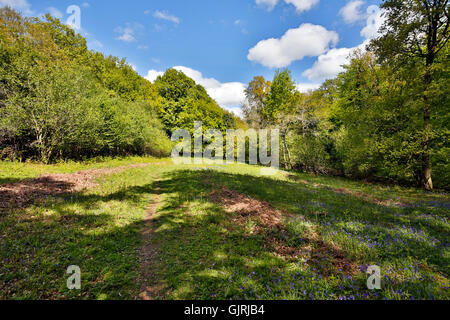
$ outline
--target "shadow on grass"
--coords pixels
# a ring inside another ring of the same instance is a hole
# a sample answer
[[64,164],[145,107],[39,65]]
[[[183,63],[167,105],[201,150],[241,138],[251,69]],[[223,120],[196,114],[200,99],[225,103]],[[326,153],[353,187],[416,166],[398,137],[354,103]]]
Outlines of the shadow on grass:
[[[445,227],[433,225],[409,217],[410,210],[403,208],[389,208],[349,195],[341,196],[331,190],[317,189],[291,182],[262,177],[213,171],[188,171],[171,172],[160,184],[160,193],[170,194],[165,207],[160,209],[160,216],[155,220],[160,241],[165,242],[163,257],[168,287],[172,289],[174,297],[185,298],[208,298],[204,293],[212,291],[206,289],[204,283],[211,283],[210,288],[220,288],[216,294],[223,298],[236,298],[247,281],[242,275],[251,270],[264,279],[263,283],[271,283],[274,278],[283,277],[287,270],[301,259],[281,259],[273,255],[273,248],[264,248],[264,235],[248,235],[245,226],[234,226],[230,230],[226,225],[229,220],[220,209],[209,202],[208,195],[213,188],[221,186],[244,193],[251,197],[272,203],[275,206],[290,212],[292,216],[303,215],[309,221],[319,226],[324,233],[330,230],[336,230],[349,240],[341,241],[341,247],[343,254],[355,262],[366,265],[372,263],[386,265],[410,258],[416,261],[427,261],[436,271],[446,274],[446,262],[445,258],[447,233]],[[323,262],[319,259],[307,263],[310,270],[299,273],[303,276],[319,277],[330,274],[337,277],[348,277],[345,273],[331,270],[329,258],[325,256]],[[362,271],[358,281],[359,289],[364,292],[366,277]],[[189,217],[189,211],[194,211],[204,205],[203,215]],[[358,252],[354,252],[353,247],[355,241],[368,246]],[[326,214],[315,215],[317,204],[326,210]],[[298,288],[291,289],[283,287],[284,297],[291,291],[299,292]],[[313,242],[312,256],[321,251]],[[238,273],[242,279],[233,279],[231,275]],[[299,203],[313,203],[309,206],[298,206]],[[189,207],[190,201],[195,201],[194,207]],[[358,228],[350,228],[355,224],[360,224]],[[281,270],[273,273],[273,268]],[[173,261],[169,266],[166,261]],[[308,240],[304,238],[299,242]]]
[[25,208],[37,201],[41,201],[52,196],[62,195],[71,192],[75,184],[71,182],[61,180],[51,177],[41,177],[41,178],[22,180],[24,181],[16,182],[12,181],[4,185],[0,185],[0,208]]
[[[349,280],[344,280],[345,274],[334,273],[334,280],[326,279],[319,267],[327,268],[327,261],[306,262],[303,256],[287,259],[274,255],[273,248],[265,246],[265,235],[250,233],[251,225],[234,225],[229,216],[218,206],[210,202],[208,196],[212,189],[222,185],[257,199],[270,202],[274,206],[289,212],[294,216],[302,215],[308,220],[327,230],[328,223],[334,228],[340,223],[366,223],[368,228],[343,230],[347,237],[355,239],[363,234],[376,239],[392,239],[392,227],[405,223],[404,216],[400,217],[394,213],[404,214],[408,211],[383,207],[348,195],[342,197],[330,190],[318,190],[301,184],[264,177],[211,171],[198,171],[186,170],[167,173],[161,181],[122,189],[106,195],[77,193],[64,195],[56,201],[33,208],[41,213],[34,217],[25,209],[0,211],[0,249],[1,299],[26,298],[55,299],[78,298],[101,299],[132,299],[137,295],[139,287],[136,281],[139,264],[137,249],[141,245],[142,216],[133,212],[133,208],[145,206],[156,193],[163,197],[164,205],[159,208],[154,219],[154,241],[158,242],[159,253],[155,275],[166,289],[156,298],[175,299],[312,299],[330,299],[330,294],[345,295],[349,291],[359,295],[367,292],[365,285],[366,277],[363,273]],[[409,250],[383,250],[383,245],[368,262],[366,256],[352,257],[361,263],[371,262],[382,263],[409,257],[432,261],[439,270],[445,272],[445,260],[441,257],[446,247],[431,245],[402,233],[397,235],[400,246],[411,245]],[[82,291],[72,293],[66,289],[66,267],[73,264],[79,265],[82,271]],[[420,229],[440,240],[446,240],[445,229],[437,230],[420,223]],[[106,207],[112,212],[111,202],[126,202],[127,207],[117,215],[102,212]],[[342,246],[343,254],[352,256],[351,249]],[[316,208],[325,209],[327,214],[316,214]],[[408,219],[409,227],[416,223]],[[293,233],[291,237],[302,237]]]

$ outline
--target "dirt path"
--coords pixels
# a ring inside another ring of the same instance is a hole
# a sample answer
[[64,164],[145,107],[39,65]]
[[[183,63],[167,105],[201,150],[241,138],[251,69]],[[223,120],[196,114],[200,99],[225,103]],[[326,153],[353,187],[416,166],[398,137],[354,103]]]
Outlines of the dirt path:
[[39,178],[26,180],[14,183],[0,185],[0,208],[15,208],[24,206],[46,198],[69,193],[78,192],[97,186],[95,179],[101,176],[119,173],[128,169],[146,167],[152,164],[135,164],[133,165],[110,168],[93,169],[70,174],[42,174]]
[[158,256],[159,244],[155,242],[153,237],[154,229],[154,225],[153,220],[158,207],[161,202],[161,196],[157,193],[161,190],[157,185],[159,180],[154,182],[156,183],[155,193],[152,202],[146,211],[146,216],[144,219],[144,227],[142,233],[142,238],[143,244],[140,250],[141,260],[140,275],[138,280],[141,285],[140,289],[140,293],[137,299],[142,300],[155,300],[164,289],[164,285],[159,282],[157,276],[154,271],[155,269],[155,263]]

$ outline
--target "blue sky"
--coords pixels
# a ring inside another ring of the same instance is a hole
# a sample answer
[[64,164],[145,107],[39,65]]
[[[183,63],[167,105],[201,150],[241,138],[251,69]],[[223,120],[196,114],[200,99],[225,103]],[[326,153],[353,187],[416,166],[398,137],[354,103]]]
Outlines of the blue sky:
[[352,50],[360,47],[376,34],[376,30],[383,20],[377,7],[381,0],[192,0],[131,0],[127,1],[95,0],[80,1],[68,0],[0,0],[0,6],[9,5],[28,15],[37,16],[48,11],[65,23],[71,14],[66,12],[69,5],[77,5],[81,10],[81,27],[78,31],[86,37],[90,48],[104,53],[126,58],[139,74],[151,80],[168,68],[175,67],[206,87],[211,96],[223,107],[240,114],[239,104],[243,99],[243,88],[256,75],[262,75],[267,79],[272,79],[275,69],[288,66],[301,91],[316,87],[326,79],[336,75]]

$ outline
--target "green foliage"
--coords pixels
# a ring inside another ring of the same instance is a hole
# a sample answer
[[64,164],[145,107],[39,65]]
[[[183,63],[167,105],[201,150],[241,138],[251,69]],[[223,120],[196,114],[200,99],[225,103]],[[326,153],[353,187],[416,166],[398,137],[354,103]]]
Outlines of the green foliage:
[[385,10],[384,14],[386,21],[380,30],[381,36],[371,42],[371,47],[376,53],[380,62],[385,66],[393,66],[397,68],[411,67],[415,69],[418,65],[422,70],[416,75],[422,77],[421,94],[422,130],[421,141],[422,149],[420,155],[422,159],[420,178],[422,185],[428,190],[433,190],[432,172],[435,143],[434,139],[436,131],[432,119],[441,103],[433,104],[439,94],[435,93],[437,78],[435,72],[443,58],[448,63],[448,42],[450,38],[450,8],[448,0],[385,0],[381,7]]
[[34,18],[23,18],[10,8],[2,8],[0,14],[0,157],[14,159],[35,158],[47,162],[62,158],[81,158],[105,155],[148,154],[160,156],[169,154],[172,145],[163,128],[157,112],[162,100],[154,86],[135,72],[125,61],[111,56],[106,58],[100,53],[88,51],[85,39],[58,20],[47,15],[44,21]]
[[281,114],[289,111],[292,105],[292,101],[296,90],[294,82],[291,76],[291,72],[287,69],[282,70],[277,70],[272,83],[271,82],[270,91],[267,95],[263,112],[265,118],[268,123],[278,123]]
[[265,107],[266,99],[270,91],[271,87],[271,83],[267,81],[261,76],[255,76],[248,86],[245,91],[246,100],[242,107],[242,110],[247,123],[254,128],[260,128],[264,127],[265,121],[263,112]]
[[[318,90],[304,94],[297,93],[287,70],[277,72],[270,91],[263,102],[263,109],[269,124],[278,126],[282,135],[284,162],[286,167],[314,173],[344,175],[360,179],[379,180],[410,184],[421,184],[424,143],[424,138],[427,134],[424,124],[423,111],[424,78],[427,68],[416,59],[410,59],[407,64],[400,65],[380,64],[377,55],[372,52],[355,52],[344,72],[334,79],[326,81]],[[440,57],[435,61],[433,69],[433,83],[428,88],[427,93],[432,104],[430,120],[432,127],[429,149],[433,167],[435,187],[449,189],[449,172],[450,147],[449,142],[450,90],[447,84],[450,78],[449,45],[443,48]]]
[[159,94],[163,99],[159,109],[159,113],[166,130],[168,134],[179,128],[188,129],[193,133],[194,125],[194,121],[203,121],[203,130],[212,129],[218,129],[224,132],[227,129],[236,128],[238,119],[229,113],[220,108],[215,101],[211,98],[203,87],[195,83],[195,81],[186,76],[183,72],[173,69],[168,69],[163,76],[159,76],[155,82],[155,85]]

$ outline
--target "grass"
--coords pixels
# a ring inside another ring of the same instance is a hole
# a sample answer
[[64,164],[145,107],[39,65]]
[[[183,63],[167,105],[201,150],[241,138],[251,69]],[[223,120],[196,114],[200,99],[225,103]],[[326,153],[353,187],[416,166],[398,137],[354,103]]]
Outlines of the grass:
[[[159,255],[152,264],[155,276],[156,299],[449,299],[449,217],[450,199],[447,193],[427,193],[417,189],[383,186],[334,178],[291,173],[280,171],[274,176],[262,176],[258,167],[244,165],[196,167],[192,166],[176,166],[169,160],[129,158],[84,164],[73,163],[50,166],[0,162],[0,180],[10,182],[35,177],[44,172],[69,173],[90,168],[121,166],[134,163],[153,162],[150,166],[131,169],[99,179],[99,186],[85,192],[52,199],[22,208],[0,211],[0,299],[134,299],[139,293],[139,285],[141,234],[146,210],[157,194],[160,200],[153,221],[153,241]],[[286,213],[279,228],[267,228],[265,232],[256,232],[259,222],[249,217],[236,224],[238,213],[227,213],[222,205],[210,199],[211,192],[222,187],[239,192],[252,199],[265,202]],[[66,268],[73,264],[81,266],[83,289],[71,291],[66,288]],[[382,290],[368,291],[366,284],[368,276],[365,272],[369,265],[379,265],[382,275]],[[268,240],[299,252],[294,256],[281,254]],[[331,248],[339,248],[346,265],[337,265]]]
[[47,173],[53,174],[54,173],[72,173],[84,170],[104,168],[110,168],[132,164],[147,163],[156,162],[156,159],[141,157],[130,157],[102,158],[94,158],[83,162],[67,161],[51,165],[47,165],[40,163],[28,162],[24,163],[18,162],[0,161],[0,184],[9,183],[13,183],[22,180],[36,178],[42,174]]

